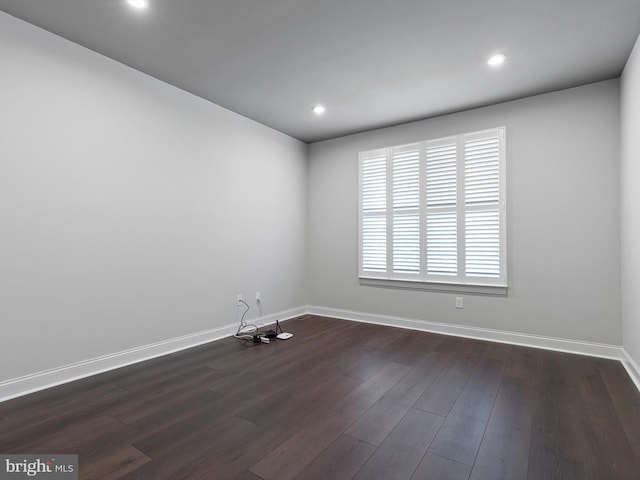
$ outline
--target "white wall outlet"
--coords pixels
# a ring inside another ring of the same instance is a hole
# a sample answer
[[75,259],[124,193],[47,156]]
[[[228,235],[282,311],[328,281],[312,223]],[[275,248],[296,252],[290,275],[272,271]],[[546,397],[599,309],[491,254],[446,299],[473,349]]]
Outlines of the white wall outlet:
[[255,296],[255,300],[258,302],[261,301],[261,294],[260,292],[256,292]]
[[458,309],[462,309],[464,308],[464,304],[463,297],[456,297],[455,300],[455,307]]
[[238,306],[242,305],[243,297],[240,293],[239,295],[238,293],[236,301],[236,305]]

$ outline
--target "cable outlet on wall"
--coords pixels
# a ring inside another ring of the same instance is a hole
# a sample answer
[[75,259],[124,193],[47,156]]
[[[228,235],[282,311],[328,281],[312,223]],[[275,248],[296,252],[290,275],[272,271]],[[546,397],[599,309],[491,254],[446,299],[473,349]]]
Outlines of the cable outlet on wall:
[[242,305],[243,297],[240,293],[239,295],[238,293],[236,301],[236,305],[238,306]]
[[455,300],[455,307],[458,309],[462,309],[464,308],[464,304],[463,297],[456,297]]
[[255,294],[255,299],[257,302],[261,301],[261,294],[258,290]]

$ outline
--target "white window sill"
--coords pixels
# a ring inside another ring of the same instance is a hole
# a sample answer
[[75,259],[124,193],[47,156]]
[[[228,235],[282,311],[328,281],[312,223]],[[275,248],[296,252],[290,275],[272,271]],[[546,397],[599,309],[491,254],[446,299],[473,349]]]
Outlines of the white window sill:
[[459,293],[500,296],[506,296],[508,291],[508,287],[501,285],[479,284],[439,283],[441,282],[427,282],[412,280],[402,280],[364,277],[359,277],[359,285],[391,288],[452,293]]

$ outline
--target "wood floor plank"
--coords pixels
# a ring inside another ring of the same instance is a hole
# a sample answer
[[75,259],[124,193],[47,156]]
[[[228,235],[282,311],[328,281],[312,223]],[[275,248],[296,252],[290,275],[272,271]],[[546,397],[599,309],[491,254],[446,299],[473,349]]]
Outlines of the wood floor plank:
[[[63,416],[55,417],[48,421],[20,431],[12,438],[5,437],[0,444],[0,450],[4,453],[17,453],[40,452],[44,450],[63,453],[77,453],[82,448],[86,448],[92,444],[100,445],[106,437],[120,436],[127,439],[131,429],[111,417],[104,415],[96,415],[89,413],[77,415],[70,412]],[[87,438],[91,438],[91,442],[87,442]]]
[[576,448],[573,444],[582,438],[581,426],[575,424],[576,414],[575,410],[579,405],[579,393],[572,387],[566,365],[566,355],[543,351],[539,353],[539,363],[534,394],[534,413],[532,421],[529,456],[529,467],[528,480],[565,479],[580,480],[588,476],[584,465],[574,453]]
[[380,445],[407,413],[414,403],[438,375],[451,356],[453,352],[441,353],[435,351],[430,353],[419,363],[399,382],[394,386],[370,409],[353,425],[346,432],[347,434],[365,441],[374,445]]
[[[271,451],[275,445],[279,445],[291,437],[293,431],[298,431],[298,426],[287,423],[282,423],[271,426],[258,426],[256,431],[248,432],[245,436],[226,442],[214,451],[202,457],[200,464],[189,477],[190,480],[210,480],[214,472],[216,480],[232,479],[242,472],[248,469],[267,452]],[[213,471],[210,465],[216,465]]]
[[443,416],[447,416],[471,375],[471,369],[456,365],[452,365],[436,379],[432,385],[416,400],[412,407]]
[[533,384],[535,383],[535,378],[538,367],[539,354],[539,350],[533,348],[518,346],[513,346],[509,354],[508,360],[506,365],[504,374],[506,377],[519,378]]
[[[19,404],[22,398],[15,399],[8,402],[0,403],[0,409],[7,403],[4,421],[4,428],[0,433],[0,444],[6,436],[14,437],[20,431],[32,428],[56,418],[64,416],[72,412],[77,415],[102,413],[104,407],[121,402],[126,402],[129,397],[128,392],[115,384],[102,384],[89,386],[84,391],[74,383],[69,385],[67,397],[63,394],[65,385],[54,388],[55,392],[48,396],[47,391],[35,393],[26,397],[23,405]],[[77,383],[85,384],[84,379]]]
[[410,480],[468,480],[471,472],[471,467],[437,455],[427,452]]
[[181,398],[178,402],[156,409],[128,425],[135,431],[131,434],[131,441],[135,442],[139,440],[162,430],[189,422],[190,417],[198,416],[213,408],[225,398],[220,395],[206,390],[204,391],[195,391],[189,396],[185,398]]
[[[107,411],[110,415],[127,424],[132,424],[139,421],[164,409],[170,409],[175,404],[184,400],[189,400],[196,393],[204,392],[211,381],[219,376],[216,371],[212,371],[208,377],[197,376],[193,378],[180,376],[168,378],[146,390],[131,394],[128,400],[123,401],[118,405],[111,406]],[[207,396],[213,401],[214,395]]]
[[354,478],[354,480],[408,480],[414,473],[445,418],[440,416],[415,409],[411,409],[371,457]]
[[302,379],[297,381],[293,379],[291,385],[257,403],[251,405],[237,414],[239,416],[259,425],[270,426],[280,422],[285,422],[303,427],[312,419],[323,413],[341,400],[347,395],[362,384],[353,378],[334,375],[317,381],[307,382]]
[[248,471],[244,471],[238,476],[233,480],[263,480],[261,478]]
[[487,343],[465,340],[459,340],[458,351],[446,367],[434,381],[417,400],[412,407],[444,416],[448,415],[471,375],[477,367],[487,347]]
[[[591,369],[589,365],[592,359],[575,355],[563,355],[560,360],[562,364],[561,371],[564,379],[559,406],[561,414],[561,448],[562,456],[573,462],[578,469],[577,474],[578,478],[589,480],[595,480],[605,478],[625,478],[626,476],[611,475],[612,471],[612,466],[606,457],[600,451],[598,438],[600,434],[594,426],[593,420],[589,414],[588,402],[583,393],[584,385],[588,380],[581,368]],[[583,367],[575,369],[576,361],[582,363]]]
[[[194,473],[204,464],[206,468],[215,469],[215,463],[208,459],[227,453],[231,450],[241,451],[246,440],[258,432],[258,427],[254,424],[238,417],[233,416],[226,418],[221,422],[199,430],[196,435],[188,436],[186,440],[180,438],[177,433],[174,443],[159,452],[149,453],[145,451],[146,446],[134,445],[154,460],[121,477],[122,480],[177,480],[194,477]],[[240,473],[241,469],[235,476]]]
[[134,446],[153,458],[157,458],[166,454],[181,444],[186,442],[195,437],[202,431],[208,431],[216,428],[220,425],[224,425],[227,420],[235,418],[232,413],[231,409],[227,403],[218,402],[209,408],[192,413],[177,423],[172,423],[161,429],[146,430],[134,440]]
[[128,445],[123,446],[106,454],[88,464],[84,460],[80,462],[79,476],[84,480],[113,480],[118,479],[130,472],[151,461],[151,458],[132,446]]
[[485,358],[466,384],[430,448],[431,452],[468,465],[473,465],[501,382],[504,362],[491,358]]
[[347,435],[341,435],[307,467],[295,477],[295,480],[351,480],[373,453],[377,447]]
[[400,329],[381,325],[367,324],[370,332],[375,334],[370,335],[364,342],[366,345],[380,348],[384,348],[395,341],[405,333]]
[[362,344],[362,345],[351,346],[348,351],[349,352],[340,363],[336,364],[336,368],[343,372],[344,375],[349,376],[362,381],[366,381],[390,361],[387,354],[381,349]]
[[378,403],[370,409],[353,425],[344,433],[373,445],[378,446],[386,439],[389,434],[406,415],[410,407],[391,405],[387,403],[383,404]]
[[606,387],[621,425],[627,438],[628,442],[640,464],[640,391],[634,388],[634,384],[620,363],[607,361],[608,362],[598,362],[598,368]]
[[425,356],[438,347],[438,344],[443,341],[444,337],[429,333],[425,333],[417,334],[412,331],[407,331],[383,349],[387,352],[387,360],[397,363],[414,366],[420,362]]
[[524,380],[513,377],[504,377],[475,462],[471,476],[471,480],[526,480],[528,475],[528,467],[530,434],[533,412],[530,384]]
[[[246,376],[248,371],[253,377],[251,382],[245,381],[241,388],[256,390],[267,388],[272,391],[280,386],[287,385],[292,378],[326,376],[332,375],[331,366],[338,368],[338,363],[346,361],[344,357],[348,357],[354,339],[348,335],[339,336],[344,333],[344,329],[338,329],[340,333],[332,333],[308,346],[301,346],[292,342],[286,344],[285,349],[271,350],[272,345],[257,347],[265,352],[270,360],[266,369],[262,356],[258,359],[263,363],[256,369],[256,360],[251,352],[247,351],[247,357],[251,359],[250,363],[241,368],[236,361],[230,368],[233,373],[222,378],[211,386],[212,390],[225,395],[235,395],[238,391],[238,376]],[[352,322],[343,322],[352,328],[356,328]]]
[[628,439],[620,423],[610,396],[594,359],[575,355],[568,359],[570,376],[579,388],[584,409],[582,419],[585,424],[585,428],[592,446],[590,454],[584,460],[587,469],[597,473],[602,478],[640,478],[640,468]]
[[288,425],[278,425],[273,427],[257,427],[256,431],[246,432],[243,436],[233,437],[228,439],[214,449],[200,455],[198,464],[189,475],[189,480],[209,480],[213,477],[220,480],[231,480],[249,468],[265,451],[282,442],[291,435]]
[[302,429],[251,468],[251,472],[267,480],[291,480],[303,470],[329,445],[364,413],[373,405],[409,371],[410,367],[398,364],[390,363],[337,404],[324,418]]

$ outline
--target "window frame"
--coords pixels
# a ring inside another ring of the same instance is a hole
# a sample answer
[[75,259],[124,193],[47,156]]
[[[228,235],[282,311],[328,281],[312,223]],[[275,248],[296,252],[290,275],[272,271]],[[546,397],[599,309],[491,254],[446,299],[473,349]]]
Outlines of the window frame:
[[[502,295],[507,294],[507,214],[506,183],[506,126],[488,129],[358,152],[358,276],[360,284],[394,288]],[[456,215],[457,266],[456,275],[435,275],[427,273],[427,223],[427,211],[436,211],[435,207],[427,206],[427,148],[433,149],[437,145],[451,145],[455,142],[455,188],[456,202],[454,207],[442,207],[442,211],[455,211]],[[418,175],[419,195],[419,206],[412,211],[419,216],[419,274],[393,271],[394,248],[392,227],[394,218],[398,218],[399,210],[394,208],[393,171],[393,153],[413,148],[419,152],[419,171]],[[499,273],[497,277],[467,275],[465,254],[468,248],[465,242],[465,230],[468,219],[467,213],[474,210],[497,213],[498,221],[498,241]],[[498,165],[498,202],[473,205],[465,200],[465,181],[469,179],[464,172],[469,158],[465,146],[478,139],[489,139],[497,137]],[[365,251],[363,227],[365,218],[385,218],[386,243],[383,247],[386,264],[384,271],[370,271],[363,268]],[[385,157],[385,208],[374,211],[364,209],[364,163],[374,157],[378,159]]]

